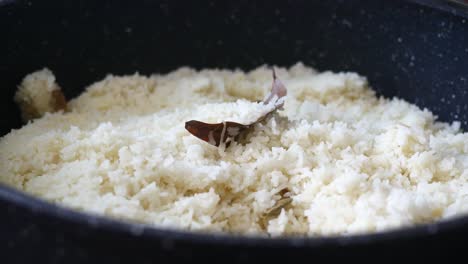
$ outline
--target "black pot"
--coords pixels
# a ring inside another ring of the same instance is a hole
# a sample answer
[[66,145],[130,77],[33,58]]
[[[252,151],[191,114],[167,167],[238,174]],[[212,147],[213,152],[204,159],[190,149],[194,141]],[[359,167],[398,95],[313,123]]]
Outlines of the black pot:
[[[104,77],[108,72],[118,74],[167,72],[180,66],[233,68],[238,67],[247,70],[265,63],[288,66],[300,60],[321,70],[355,71],[368,77],[371,85],[380,94],[388,97],[397,96],[433,111],[443,121],[461,120],[463,129],[468,128],[467,105],[468,93],[468,17],[462,7],[443,1],[361,1],[354,0],[300,1],[143,1],[11,1],[0,1],[0,74],[2,123],[1,135],[21,126],[18,110],[12,100],[16,87],[24,75],[45,66],[54,71],[68,98],[78,95],[85,86]],[[315,261],[322,256],[328,259],[376,254],[381,258],[411,253],[432,258],[439,255],[461,253],[468,248],[468,216],[436,223],[374,234],[343,237],[286,238],[272,239],[199,234],[145,227],[72,211],[34,198],[5,186],[0,186],[0,257],[3,263],[13,263],[39,261],[46,263],[79,263],[94,261],[145,263],[166,260],[191,260],[232,262],[272,259],[284,261]]]

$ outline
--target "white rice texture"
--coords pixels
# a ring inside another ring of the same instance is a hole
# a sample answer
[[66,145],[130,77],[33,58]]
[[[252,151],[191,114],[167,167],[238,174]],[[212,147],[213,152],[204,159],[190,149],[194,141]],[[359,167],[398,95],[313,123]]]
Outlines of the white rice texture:
[[[0,181],[52,202],[76,209],[120,219],[130,220],[166,228],[223,232],[238,234],[295,235],[341,235],[374,232],[421,223],[426,223],[468,212],[468,135],[461,132],[458,121],[451,124],[436,122],[436,117],[429,111],[398,99],[377,98],[364,77],[354,73],[318,72],[299,63],[288,69],[277,67],[277,74],[289,91],[283,109],[266,122],[256,126],[245,145],[233,143],[226,149],[215,147],[193,136],[184,129],[185,122],[194,119],[210,123],[229,121],[248,123],[265,113],[265,106],[259,102],[270,92],[272,81],[271,67],[263,66],[249,72],[237,70],[197,70],[181,68],[166,75],[109,76],[87,88],[85,92],[68,104],[69,112],[48,113],[0,139]],[[281,198],[278,192],[288,187],[293,201],[276,216],[265,220],[265,212]],[[53,80],[48,71],[42,71],[48,76],[25,79],[32,81]]]
[[45,68],[43,70],[30,74],[24,78],[15,95],[14,99],[21,109],[23,120],[29,120],[43,115],[48,112],[55,112],[54,103],[53,92],[61,88],[56,84],[54,75],[49,69]]

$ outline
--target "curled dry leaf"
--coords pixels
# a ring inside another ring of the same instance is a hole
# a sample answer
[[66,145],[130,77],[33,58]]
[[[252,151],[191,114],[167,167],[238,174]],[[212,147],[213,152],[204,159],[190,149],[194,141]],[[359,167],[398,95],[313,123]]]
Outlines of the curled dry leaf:
[[290,191],[287,187],[282,189],[277,193],[282,197],[289,197],[290,193]]
[[223,144],[229,145],[230,141],[239,139],[238,138],[243,134],[249,130],[254,125],[267,119],[270,115],[283,106],[284,102],[282,99],[287,94],[287,90],[281,81],[276,77],[276,73],[273,67],[273,80],[272,89],[270,93],[262,103],[266,105],[270,103],[274,99],[274,108],[250,124],[242,124],[230,121],[224,121],[220,123],[210,124],[195,120],[187,121],[185,124],[185,128],[193,135],[215,146],[219,146]]
[[281,209],[288,205],[292,202],[292,198],[289,197],[289,189],[287,188],[285,188],[281,190],[277,193],[282,197],[275,203],[275,205],[268,209],[265,213],[265,217],[270,218],[278,216],[281,212]]
[[[273,75],[273,80],[272,89],[270,93],[267,98],[263,101],[264,104],[268,104],[272,100],[276,98],[277,103],[282,97],[283,97],[287,95],[287,90],[283,83],[277,78],[276,73],[274,67],[272,71]],[[279,105],[276,107],[278,108],[282,107],[283,103],[282,100]]]
[[284,207],[288,205],[292,202],[292,198],[287,197],[279,199],[276,204],[265,212],[265,216],[269,218],[275,217],[279,215]]
[[293,200],[293,199],[289,197],[290,193],[290,191],[288,188],[284,188],[277,193],[277,194],[281,196],[281,197],[274,205],[264,212],[260,219],[259,225],[264,229],[266,229],[267,228],[269,220],[276,217],[280,214],[282,209],[289,205]]
[[215,124],[210,124],[195,120],[192,120],[185,123],[185,128],[193,135],[215,146],[220,146],[222,142],[227,143],[230,138],[236,139],[242,132],[249,128],[249,125],[244,125],[234,122],[229,121]]

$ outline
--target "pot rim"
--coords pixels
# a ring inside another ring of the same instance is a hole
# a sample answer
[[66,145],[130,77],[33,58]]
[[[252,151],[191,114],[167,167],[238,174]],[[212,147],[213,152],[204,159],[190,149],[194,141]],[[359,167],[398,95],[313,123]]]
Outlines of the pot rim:
[[213,244],[222,244],[234,246],[277,247],[289,246],[294,247],[356,246],[398,240],[413,239],[438,235],[442,233],[453,231],[468,226],[468,215],[462,215],[429,223],[396,228],[378,232],[346,235],[316,236],[287,236],[271,237],[256,235],[240,235],[224,233],[193,231],[165,228],[147,224],[141,224],[129,221],[115,219],[108,217],[72,209],[37,198],[8,186],[0,184],[0,199],[20,208],[25,209],[36,215],[47,215],[73,224],[84,225],[88,228],[96,230],[106,231],[117,234],[153,240],[176,241],[184,241],[192,243]]

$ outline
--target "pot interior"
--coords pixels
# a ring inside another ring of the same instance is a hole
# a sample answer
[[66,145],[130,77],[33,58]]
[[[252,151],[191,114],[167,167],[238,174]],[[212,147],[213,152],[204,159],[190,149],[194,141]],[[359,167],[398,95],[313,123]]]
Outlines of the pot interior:
[[186,65],[198,68],[239,68],[248,70],[263,64],[289,66],[299,61],[321,70],[354,71],[368,77],[371,86],[380,94],[390,97],[397,96],[431,110],[444,121],[460,120],[463,128],[467,128],[466,104],[468,81],[468,24],[466,18],[404,1],[338,1],[277,1],[273,3],[266,1],[206,2],[166,1],[134,1],[127,3],[113,3],[89,1],[79,2],[24,2],[6,1],[0,9],[0,31],[4,41],[0,42],[1,110],[4,116],[0,129],[1,136],[21,126],[18,110],[12,99],[17,86],[27,73],[46,67],[53,71],[68,98],[76,96],[88,85],[102,78],[107,74],[164,73]]

